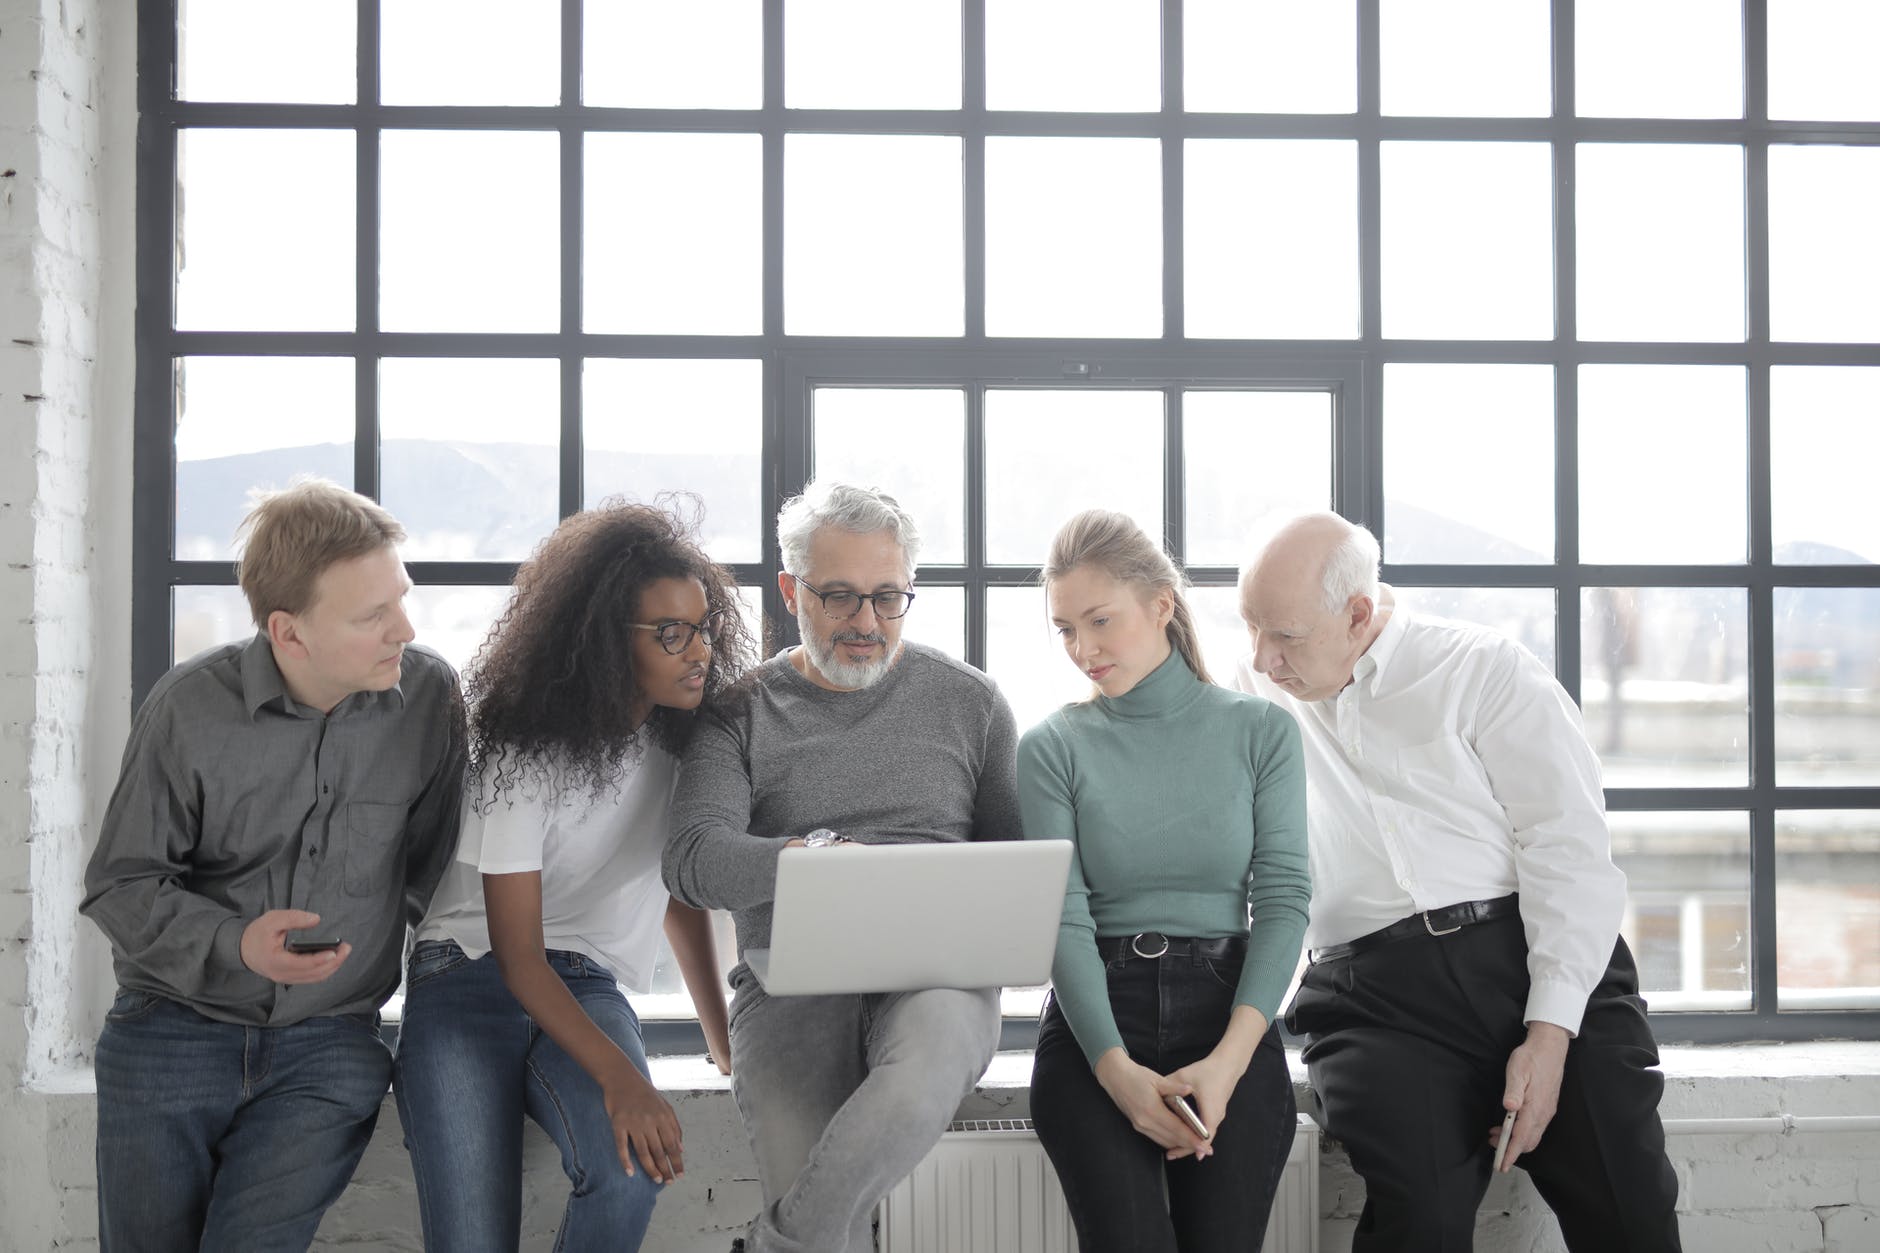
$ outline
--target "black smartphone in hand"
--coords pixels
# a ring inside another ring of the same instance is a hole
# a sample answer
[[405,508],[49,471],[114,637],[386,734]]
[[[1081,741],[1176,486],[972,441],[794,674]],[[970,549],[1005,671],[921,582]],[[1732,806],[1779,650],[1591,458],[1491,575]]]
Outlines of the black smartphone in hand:
[[343,942],[337,938],[308,936],[290,937],[284,939],[287,951],[298,954],[313,954],[336,951]]

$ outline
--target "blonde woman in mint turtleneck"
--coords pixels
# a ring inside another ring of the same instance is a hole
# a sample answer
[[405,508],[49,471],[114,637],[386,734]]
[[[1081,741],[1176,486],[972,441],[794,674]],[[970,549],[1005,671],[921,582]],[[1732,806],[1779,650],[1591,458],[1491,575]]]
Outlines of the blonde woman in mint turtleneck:
[[[1073,840],[1075,849],[1053,970],[1054,988],[1041,1023],[1032,1084],[1032,1118],[1063,1185],[1083,1253],[1241,1253],[1261,1236],[1293,1135],[1295,1111],[1286,1059],[1271,1023],[1298,960],[1309,904],[1303,764],[1298,730],[1288,714],[1266,700],[1215,686],[1202,662],[1182,577],[1163,551],[1128,516],[1099,509],[1074,516],[1057,534],[1044,573],[1051,619],[1069,658],[1096,686],[1090,699],[1061,708],[1021,737],[1017,778],[1026,838]],[[1182,1101],[1197,1113],[1205,1136],[1179,1116]]]

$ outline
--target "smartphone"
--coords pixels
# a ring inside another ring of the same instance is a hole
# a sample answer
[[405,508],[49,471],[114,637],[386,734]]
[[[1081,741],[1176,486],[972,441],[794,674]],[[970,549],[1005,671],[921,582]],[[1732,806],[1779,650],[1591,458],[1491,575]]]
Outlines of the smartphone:
[[340,947],[342,941],[337,938],[303,936],[286,938],[285,945],[287,951],[298,954],[312,954],[335,951]]
[[1509,1149],[1512,1129],[1519,1111],[1508,1111],[1505,1116],[1492,1167],[1492,1174],[1501,1172]]
[[1166,1104],[1201,1137],[1205,1140],[1211,1139],[1211,1134],[1186,1097],[1172,1095],[1165,1098]]

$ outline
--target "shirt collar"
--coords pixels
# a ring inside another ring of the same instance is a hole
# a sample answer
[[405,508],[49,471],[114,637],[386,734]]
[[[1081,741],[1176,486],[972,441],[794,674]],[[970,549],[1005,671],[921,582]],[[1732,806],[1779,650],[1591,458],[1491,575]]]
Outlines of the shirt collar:
[[[262,707],[277,701],[284,712],[294,716],[318,715],[322,712],[302,705],[291,696],[275,659],[268,636],[258,630],[241,655],[240,671],[245,710],[252,721]],[[361,707],[376,707],[388,705],[401,708],[404,703],[401,666],[400,681],[384,691],[351,693],[332,711],[336,713],[349,704]]]
[[1404,638],[1406,613],[1402,607],[1393,607],[1383,630],[1354,666],[1353,682],[1367,682],[1370,692],[1375,694]]

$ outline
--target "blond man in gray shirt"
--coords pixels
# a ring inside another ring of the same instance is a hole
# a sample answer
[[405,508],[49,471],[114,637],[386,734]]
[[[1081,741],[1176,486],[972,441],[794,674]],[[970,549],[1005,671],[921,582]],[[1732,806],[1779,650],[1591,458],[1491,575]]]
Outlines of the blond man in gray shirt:
[[415,645],[402,602],[411,584],[396,551],[404,530],[370,499],[316,479],[263,498],[247,517],[239,575],[258,633],[186,660],[158,682],[138,712],[86,880],[82,909],[111,940],[119,989],[97,1047],[100,1245],[104,1253],[185,1248],[253,1253],[305,1249],[364,1152],[389,1082],[392,1059],[378,1032],[377,1009],[397,986],[407,926],[420,918],[453,849],[461,800],[464,733],[456,675],[438,655]]

